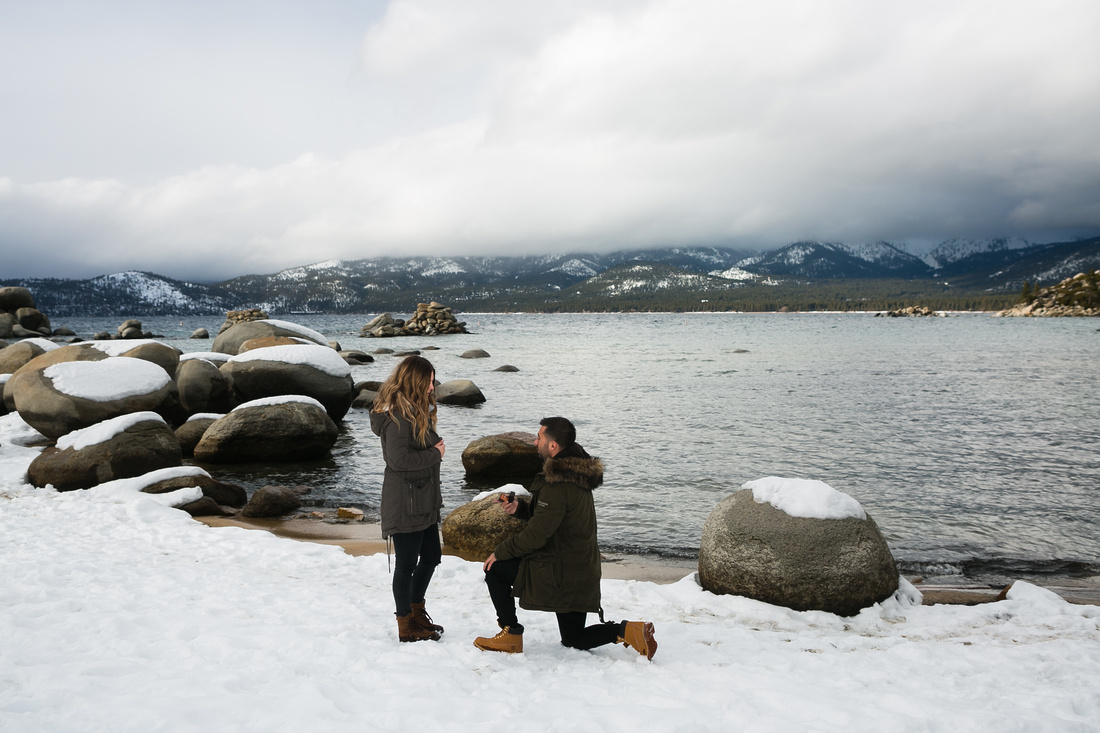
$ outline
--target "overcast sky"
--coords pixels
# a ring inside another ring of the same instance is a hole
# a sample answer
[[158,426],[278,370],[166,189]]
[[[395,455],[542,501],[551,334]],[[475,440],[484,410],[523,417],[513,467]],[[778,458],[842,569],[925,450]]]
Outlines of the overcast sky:
[[1047,242],[1100,233],[1100,4],[1094,0],[929,0],[903,3],[878,0],[417,0],[209,1],[105,0],[0,0],[0,277],[85,277],[137,268],[181,279],[218,280],[330,259],[415,254],[530,254],[683,245],[768,249],[806,238],[857,243],[885,240],[920,247],[946,239],[1015,236]]

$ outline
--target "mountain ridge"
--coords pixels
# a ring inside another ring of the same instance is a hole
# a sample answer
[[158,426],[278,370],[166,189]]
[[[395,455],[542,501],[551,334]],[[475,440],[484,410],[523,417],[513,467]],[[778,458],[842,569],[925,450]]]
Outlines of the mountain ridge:
[[1100,236],[1085,240],[1035,245],[1004,239],[943,242],[923,257],[907,252],[903,245],[881,242],[860,245],[804,240],[762,254],[717,247],[674,247],[651,250],[518,256],[390,257],[324,261],[285,269],[268,275],[251,274],[212,284],[179,281],[150,272],[131,271],[78,280],[46,278],[1,280],[0,284],[29,287],[43,312],[59,316],[94,316],[210,314],[256,306],[273,313],[366,313],[409,310],[419,301],[438,300],[460,309],[508,310],[568,307],[583,300],[585,308],[614,307],[622,299],[677,297],[783,284],[794,287],[816,283],[911,281],[985,293],[1017,293],[1025,281],[1033,285],[1053,283],[1100,266]]

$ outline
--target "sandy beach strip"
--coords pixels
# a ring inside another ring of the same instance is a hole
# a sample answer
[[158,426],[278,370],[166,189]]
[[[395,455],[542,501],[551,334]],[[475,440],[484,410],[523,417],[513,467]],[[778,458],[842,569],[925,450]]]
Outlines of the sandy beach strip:
[[[386,554],[387,541],[382,537],[380,525],[367,522],[335,522],[313,517],[296,517],[288,519],[271,519],[209,516],[195,518],[210,527],[232,527],[267,531],[279,537],[338,546],[351,555]],[[666,558],[655,555],[635,555],[602,553],[602,576],[606,579],[634,580],[664,584],[674,583],[697,570],[696,560]],[[995,601],[1003,597],[1004,588],[973,584],[936,584],[923,582],[921,578],[908,578],[923,594],[925,604],[952,604],[971,605]],[[1100,577],[1079,579],[1059,578],[1041,584],[1072,603],[1100,605]],[[444,545],[443,554],[463,556]],[[480,558],[464,558],[479,562]]]

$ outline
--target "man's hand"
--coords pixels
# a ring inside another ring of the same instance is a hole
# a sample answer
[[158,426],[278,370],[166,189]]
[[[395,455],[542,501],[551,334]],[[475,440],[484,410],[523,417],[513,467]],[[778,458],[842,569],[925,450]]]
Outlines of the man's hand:
[[483,570],[487,572],[492,566],[496,560],[495,553],[491,553],[485,561],[483,565]]
[[510,502],[508,501],[506,496],[502,494],[498,498],[498,503],[503,510],[510,515],[514,515],[517,510],[519,505],[519,499],[514,499]]

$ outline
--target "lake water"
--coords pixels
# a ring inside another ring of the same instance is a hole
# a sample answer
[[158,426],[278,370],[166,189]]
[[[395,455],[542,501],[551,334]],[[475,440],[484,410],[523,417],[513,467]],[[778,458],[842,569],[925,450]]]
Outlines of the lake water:
[[[1093,319],[1002,319],[970,314],[947,318],[888,319],[865,314],[464,314],[471,335],[360,340],[358,332],[371,316],[280,316],[318,330],[347,349],[425,349],[441,380],[471,378],[489,400],[477,407],[440,406],[439,428],[448,445],[442,473],[447,511],[489,487],[466,480],[459,456],[470,440],[515,429],[535,432],[542,416],[565,415],[577,423],[580,443],[606,463],[606,483],[596,494],[603,550],[694,558],[705,519],[716,503],[750,480],[767,476],[818,479],[856,498],[880,525],[904,573],[983,581],[1100,574],[1100,321]],[[376,519],[383,471],[379,442],[369,431],[366,412],[352,410],[330,460],[288,466],[208,467],[215,476],[254,488],[267,483],[313,485],[312,501],[321,506],[353,505]],[[185,338],[200,325],[216,334],[220,318],[144,318],[145,326],[186,351],[208,351],[211,342]],[[374,364],[352,368],[355,381],[384,380],[397,360],[380,355]],[[103,318],[63,322],[85,337],[118,324]],[[489,359],[460,359],[459,354],[475,347],[491,353]],[[515,374],[493,371],[504,363],[519,367]]]

